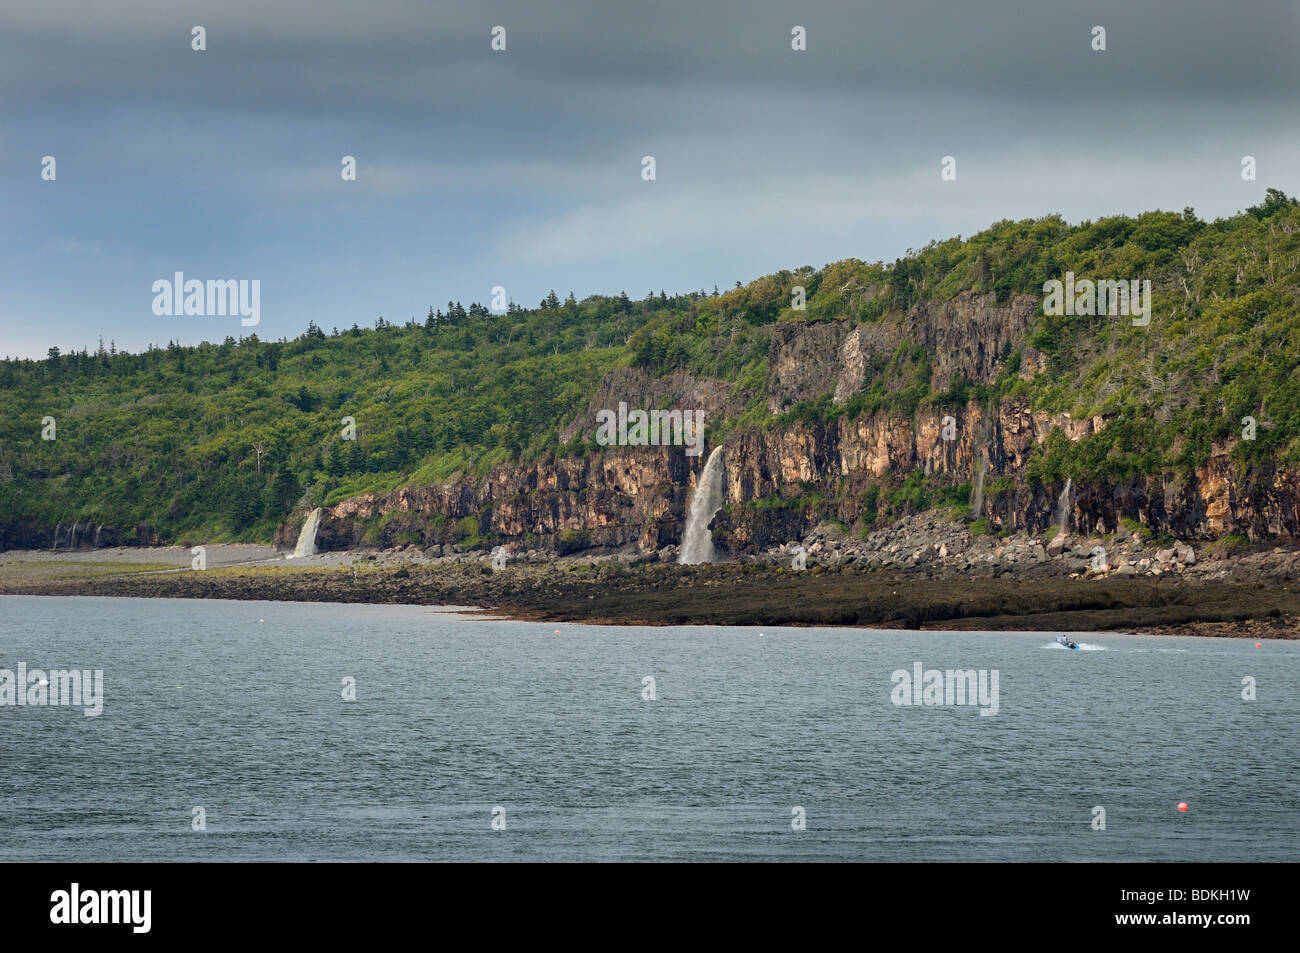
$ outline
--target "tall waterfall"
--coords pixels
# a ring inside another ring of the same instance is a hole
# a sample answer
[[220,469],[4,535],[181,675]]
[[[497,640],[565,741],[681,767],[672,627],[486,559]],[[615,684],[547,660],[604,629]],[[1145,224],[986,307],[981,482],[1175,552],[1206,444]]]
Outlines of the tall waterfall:
[[716,557],[709,524],[721,505],[722,493],[722,448],[720,444],[710,454],[689,502],[687,520],[678,560],[678,564],[696,564],[713,562]]
[[1068,478],[1064,489],[1058,500],[1057,524],[1061,535],[1067,535],[1069,531],[1070,505],[1070,496],[1072,488],[1072,478]]
[[975,478],[971,499],[970,520],[975,521],[980,519],[983,506],[984,483],[990,460],[992,430],[995,412],[991,404],[983,409],[978,444],[972,449],[978,456],[975,471]]
[[986,457],[981,454],[976,467],[976,477],[972,495],[970,516],[973,521],[980,518],[983,501],[983,490],[988,461]]
[[316,553],[316,537],[320,519],[321,509],[316,507],[308,516],[300,532],[294,552],[289,558],[300,558],[312,556]]

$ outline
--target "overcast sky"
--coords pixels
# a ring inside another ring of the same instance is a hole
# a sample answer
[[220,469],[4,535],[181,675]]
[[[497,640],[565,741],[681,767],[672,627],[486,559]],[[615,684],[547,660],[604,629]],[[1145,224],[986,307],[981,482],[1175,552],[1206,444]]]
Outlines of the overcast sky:
[[[100,336],[130,350],[174,339],[187,344],[255,331],[264,339],[298,335],[312,319],[325,328],[408,320],[450,300],[489,302],[494,284],[531,307],[552,288],[562,295],[723,288],[776,270],[849,258],[890,260],[935,238],[972,234],[997,220],[1060,212],[1070,220],[1191,205],[1209,219],[1258,203],[1269,186],[1300,194],[1300,5],[1293,0],[1091,0],[902,0],[898,3],[754,0],[489,0],[455,3],[391,0],[158,0],[88,4],[59,0],[0,1],[0,355],[43,356],[49,347],[94,349]],[[261,280],[261,325],[250,330],[231,317],[155,317],[151,284],[179,270],[188,278]],[[957,181],[940,180],[942,156],[957,158]],[[1258,181],[1241,180],[1242,156],[1257,158]],[[357,181],[341,180],[342,156],[356,156]],[[206,27],[206,52],[191,50],[192,26]],[[791,50],[793,26],[807,28],[807,51]],[[506,27],[506,52],[491,51],[491,29]],[[1093,26],[1106,27],[1106,52],[1091,50]],[[655,156],[657,180],[642,180],[642,156]],[[57,179],[41,180],[43,156],[55,156]]]

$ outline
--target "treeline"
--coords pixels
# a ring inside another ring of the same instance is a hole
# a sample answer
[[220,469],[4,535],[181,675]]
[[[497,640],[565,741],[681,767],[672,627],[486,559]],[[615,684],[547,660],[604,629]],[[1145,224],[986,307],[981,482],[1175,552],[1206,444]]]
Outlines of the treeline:
[[[1182,474],[1206,460],[1215,441],[1251,432],[1233,451],[1241,465],[1300,462],[1300,202],[1270,188],[1261,203],[1229,218],[1203,221],[1192,210],[1108,217],[1071,226],[1059,216],[999,222],[975,236],[935,242],[892,263],[846,261],[774,274],[723,294],[698,300],[689,310],[655,315],[630,340],[634,361],[657,374],[678,371],[736,379],[753,396],[742,423],[766,427],[797,419],[810,423],[881,410],[914,413],[923,406],[949,407],[973,398],[987,403],[1022,394],[1035,408],[1110,421],[1101,435],[1074,444],[1062,438],[1039,449],[1030,469],[1033,479],[1047,484],[1086,472],[1099,479],[1115,480],[1165,471]],[[1044,283],[1070,273],[1086,279],[1151,279],[1153,320],[1143,328],[1113,316],[1037,315],[1024,340],[1008,354],[1002,377],[993,382],[956,381],[942,394],[930,389],[930,355],[907,337],[909,316],[923,303],[939,306],[965,290],[989,295],[1002,304],[1021,294],[1042,301]],[[775,419],[766,410],[767,357],[775,327],[790,322],[837,321],[857,325],[897,322],[902,342],[892,354],[871,367],[862,391],[840,406],[818,393]],[[1045,354],[1048,371],[1026,382],[1018,374],[1027,347]],[[791,288],[804,287],[805,308],[796,310]]]
[[[538,308],[495,314],[479,303],[431,309],[425,321],[323,330],[314,322],[295,340],[263,341],[255,335],[185,348],[174,343],[135,354],[102,347],[95,353],[50,351],[48,359],[0,361],[0,509],[6,522],[30,527],[89,520],[129,531],[143,523],[165,538],[266,539],[294,507],[327,503],[359,492],[388,490],[408,479],[482,470],[491,463],[553,451],[559,444],[559,427],[580,412],[603,373],[625,357],[627,338],[655,315],[689,306],[703,292],[684,296],[649,295],[643,300],[605,296],[561,302],[553,292]],[[53,439],[42,439],[45,418],[53,418]]]
[[[556,453],[561,428],[583,410],[602,375],[619,364],[728,380],[750,402],[737,419],[710,422],[710,440],[727,429],[821,422],[883,410],[900,413],[1022,395],[1036,408],[1108,419],[1104,432],[1086,441],[1050,440],[1030,459],[1031,478],[1048,483],[1086,472],[1101,479],[1186,470],[1204,460],[1212,445],[1256,421],[1255,438],[1236,446],[1241,464],[1300,461],[1300,204],[1271,189],[1260,204],[1229,218],[1203,222],[1193,210],[1110,217],[1071,225],[1057,216],[998,224],[969,238],[934,242],[891,263],[846,261],[771,274],[724,292],[576,297],[552,292],[533,309],[510,303],[502,315],[477,302],[430,307],[424,318],[326,330],[314,322],[295,340],[262,341],[255,335],[185,348],[172,342],[134,355],[110,346],[66,355],[52,347],[46,360],[0,360],[0,526],[43,527],[84,519],[125,530],[147,525],[165,539],[265,540],[291,510],[486,468],[495,463]],[[1107,316],[1037,316],[996,382],[953,381],[941,394],[930,388],[932,355],[907,333],[915,309],[971,290],[1005,302],[1020,294],[1043,298],[1043,283],[1071,271],[1078,277],[1152,280],[1152,322],[1145,328]],[[900,345],[871,366],[861,391],[844,404],[819,393],[775,416],[768,411],[768,358],[773,334],[783,321],[864,324],[898,322]],[[1016,372],[1030,347],[1045,356],[1047,371],[1027,381]],[[41,439],[51,417],[55,440]]]

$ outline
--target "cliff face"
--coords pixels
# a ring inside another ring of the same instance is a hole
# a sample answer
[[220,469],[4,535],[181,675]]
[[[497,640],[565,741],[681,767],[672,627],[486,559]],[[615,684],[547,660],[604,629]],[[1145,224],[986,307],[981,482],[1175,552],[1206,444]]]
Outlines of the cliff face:
[[[795,423],[731,433],[724,442],[724,508],[714,520],[715,543],[724,553],[763,549],[798,539],[827,517],[848,525],[876,519],[889,489],[917,472],[949,485],[970,484],[990,529],[1039,531],[1056,522],[1063,486],[1029,486],[1025,468],[1032,449],[1056,429],[1075,442],[1105,428],[1103,417],[1079,420],[1034,410],[1021,398],[990,408],[971,400],[966,406],[909,415],[886,411],[820,424]],[[688,497],[709,453],[687,458],[682,447],[616,446],[585,456],[560,456],[525,465],[495,467],[485,477],[353,498],[324,510],[318,538],[321,550],[413,543],[422,547],[507,545],[570,552],[590,548],[634,547],[647,554],[681,542]],[[921,345],[929,362],[931,391],[944,392],[958,378],[987,383],[996,379],[1036,314],[1038,299],[1023,295],[999,306],[991,296],[964,294],[942,305],[922,304],[895,320],[851,328],[842,322],[776,325],[768,353],[767,410],[774,416],[793,405],[825,394],[841,405],[870,384],[901,344]],[[1224,444],[1193,475],[1177,481],[1158,474],[1114,486],[1077,478],[1068,497],[1069,528],[1078,533],[1116,532],[1123,518],[1182,538],[1295,535],[1300,524],[1300,474],[1270,470],[1239,473]],[[740,413],[753,395],[739,394],[732,382],[696,379],[686,374],[654,379],[638,369],[617,369],[606,376],[585,414],[563,429],[562,438],[593,438],[597,410],[628,407],[702,409],[711,425]],[[1046,371],[1046,357],[1026,347],[1022,377]],[[276,543],[292,547],[300,523],[282,526]]]
[[[519,546],[568,552],[594,547],[622,547],[632,543],[649,552],[679,540],[692,473],[682,449],[663,447],[613,447],[600,454],[549,459],[523,467],[499,466],[481,480],[461,479],[434,486],[401,488],[385,496],[362,495],[323,510],[316,543],[320,550],[346,549],[366,545],[389,547],[412,542],[422,547],[504,541]],[[299,528],[295,522],[282,527],[276,539],[278,545],[291,546]]]
[[[1077,441],[1105,427],[1103,418],[1082,420],[1030,410],[1023,401],[1007,401],[991,416],[973,402],[955,416],[956,439],[944,440],[939,418],[873,415],[827,428],[794,427],[785,431],[745,435],[724,451],[728,511],[719,516],[720,545],[764,548],[800,538],[821,519],[832,517],[849,526],[864,518],[870,523],[877,511],[868,511],[870,487],[918,471],[983,488],[980,513],[992,529],[1037,532],[1057,523],[1063,486],[1029,486],[1025,471],[1029,451],[1055,428]],[[1210,538],[1232,534],[1254,539],[1295,535],[1300,527],[1300,481],[1295,473],[1274,471],[1240,474],[1225,445],[1217,445],[1210,460],[1184,481],[1155,476],[1118,484],[1097,483],[1084,478],[1071,485],[1067,509],[1069,531],[1082,534],[1119,532],[1121,519],[1135,521],[1159,533],[1186,538]],[[821,507],[797,505],[795,511],[754,502],[781,496],[808,484],[831,502]]]

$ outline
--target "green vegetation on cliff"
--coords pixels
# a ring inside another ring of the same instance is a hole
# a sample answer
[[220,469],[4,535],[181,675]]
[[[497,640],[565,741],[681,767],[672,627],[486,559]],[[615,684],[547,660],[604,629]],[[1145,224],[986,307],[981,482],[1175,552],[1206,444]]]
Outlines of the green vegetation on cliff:
[[[1263,203],[1231,218],[1203,223],[1189,207],[1181,213],[1151,212],[1070,225],[1057,216],[1017,222],[1003,221],[968,239],[938,241],[890,265],[852,260],[773,275],[700,302],[687,313],[657,315],[632,337],[635,360],[658,374],[684,369],[702,377],[730,376],[767,356],[774,328],[781,322],[838,321],[867,326],[903,316],[920,302],[944,302],[965,291],[995,295],[1001,303],[1023,294],[1037,299],[1035,319],[996,381],[981,384],[956,379],[943,394],[929,388],[928,355],[906,341],[844,404],[834,405],[828,393],[813,395],[775,422],[823,420],[883,409],[910,413],[926,403],[935,407],[1023,394],[1035,409],[1070,413],[1076,420],[1102,414],[1109,422],[1101,434],[1073,444],[1058,433],[1031,466],[1030,478],[1047,484],[1084,471],[1101,481],[1163,471],[1182,472],[1206,460],[1212,443],[1242,431],[1244,416],[1258,421],[1254,441],[1242,441],[1233,452],[1242,464],[1268,460],[1295,464],[1300,455],[1300,204],[1271,188]],[[1043,315],[1043,284],[1071,272],[1079,279],[1151,280],[1151,324],[1140,328],[1120,316]],[[1025,346],[1045,354],[1048,372],[1025,381],[1017,375]],[[806,311],[792,309],[790,289],[797,284],[807,289]]]
[[[479,304],[432,310],[426,322],[325,332],[313,325],[295,341],[232,340],[129,354],[103,350],[0,362],[0,545],[33,539],[61,522],[90,519],[126,533],[146,525],[165,539],[266,540],[291,510],[365,492],[483,472],[494,464],[558,452],[561,428],[584,411],[601,378],[613,367],[636,365],[657,376],[677,371],[730,381],[745,410],[730,421],[710,421],[710,433],[890,410],[902,413],[1021,395],[1039,410],[1108,418],[1102,433],[1076,443],[1054,435],[1031,458],[1029,477],[1047,484],[1084,471],[1101,480],[1188,469],[1205,460],[1212,443],[1241,430],[1243,416],[1258,421],[1257,437],[1234,450],[1241,463],[1300,460],[1300,208],[1295,201],[1271,189],[1262,203],[1228,219],[1204,223],[1190,209],[1070,224],[1057,217],[1001,222],[970,238],[936,242],[891,264],[848,261],[767,276],[724,293],[547,299],[540,307],[495,315]],[[770,350],[783,324],[832,322],[867,327],[894,321],[905,331],[917,305],[947,301],[966,291],[993,295],[1001,303],[1026,294],[1037,299],[1033,320],[992,381],[955,378],[939,393],[930,386],[934,355],[907,338],[868,368],[861,389],[841,404],[818,392],[774,415],[767,410]],[[1043,315],[1043,283],[1068,272],[1089,279],[1151,279],[1152,323],[1136,328],[1126,318]],[[1046,371],[1026,381],[1017,373],[1028,348],[1045,355]],[[900,506],[934,502],[920,487],[899,486]],[[41,440],[42,417],[54,417],[57,440]],[[806,288],[807,310],[792,309],[792,287]],[[355,418],[355,440],[342,440],[343,417]]]

